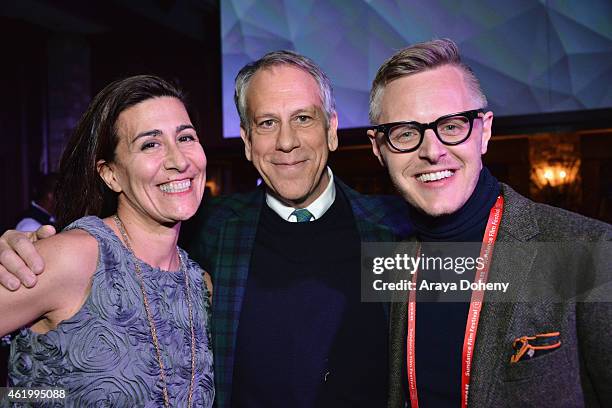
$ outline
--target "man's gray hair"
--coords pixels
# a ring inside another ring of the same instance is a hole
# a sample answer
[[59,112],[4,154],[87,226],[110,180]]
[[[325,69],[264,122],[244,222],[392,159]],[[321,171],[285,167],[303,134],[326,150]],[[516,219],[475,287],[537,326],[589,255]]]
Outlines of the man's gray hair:
[[486,107],[487,100],[476,77],[471,68],[462,62],[457,45],[451,39],[439,39],[412,45],[397,52],[383,63],[373,81],[370,94],[369,111],[369,119],[372,124],[377,124],[381,114],[381,102],[386,85],[395,80],[402,77],[419,73],[445,65],[451,65],[460,68],[463,72],[466,85],[473,94],[480,108]]
[[288,65],[296,67],[303,70],[314,78],[319,88],[320,97],[325,118],[325,124],[328,128],[330,119],[335,112],[335,103],[331,83],[326,74],[310,59],[292,51],[284,50],[269,52],[261,58],[244,66],[237,75],[235,79],[235,87],[234,100],[239,114],[241,127],[248,131],[250,128],[246,98],[248,87],[252,78],[258,71],[263,69],[281,65]]

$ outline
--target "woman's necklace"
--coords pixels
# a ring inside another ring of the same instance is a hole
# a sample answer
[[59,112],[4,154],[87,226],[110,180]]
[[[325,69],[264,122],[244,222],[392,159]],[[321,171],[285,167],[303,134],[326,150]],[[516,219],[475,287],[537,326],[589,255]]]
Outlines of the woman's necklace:
[[[160,378],[162,382],[164,403],[166,408],[170,408],[165,372],[155,325],[146,294],[144,281],[139,263],[131,246],[123,223],[117,214],[113,218],[122,236],[127,248],[134,258],[135,270],[140,284],[143,297],[143,301],[157,358],[158,364],[160,368]],[[193,391],[195,379],[195,338],[192,309],[193,309],[190,295],[189,282],[187,271],[177,246],[177,255],[179,260],[180,268],[184,273],[185,281],[185,288],[188,305],[188,311],[191,336],[191,376],[188,395],[188,407],[192,406]]]

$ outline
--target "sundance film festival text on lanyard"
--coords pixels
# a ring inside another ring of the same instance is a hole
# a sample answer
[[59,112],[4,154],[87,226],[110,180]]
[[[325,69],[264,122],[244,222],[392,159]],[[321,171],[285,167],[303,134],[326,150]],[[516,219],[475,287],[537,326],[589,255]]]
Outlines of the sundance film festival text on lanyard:
[[[473,290],[471,298],[464,339],[462,357],[461,408],[467,407],[471,367],[480,313],[484,296],[484,290]],[[504,202],[503,198],[500,194],[490,212],[479,256],[483,259],[483,267],[476,271],[474,282],[486,283],[487,281],[490,264],[502,214]],[[416,380],[415,341],[416,299],[416,290],[411,290],[409,295],[408,312],[407,347],[407,369],[411,408],[418,408],[418,400]],[[414,272],[412,280],[416,289],[418,271]]]

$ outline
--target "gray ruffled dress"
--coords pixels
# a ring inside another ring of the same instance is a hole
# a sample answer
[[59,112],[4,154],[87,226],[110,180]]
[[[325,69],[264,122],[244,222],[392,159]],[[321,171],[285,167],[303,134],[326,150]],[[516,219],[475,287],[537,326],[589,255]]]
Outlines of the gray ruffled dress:
[[[53,407],[164,407],[163,396],[158,363],[143,302],[142,290],[134,268],[135,259],[111,229],[96,217],[90,216],[79,219],[65,229],[82,229],[95,237],[99,245],[99,258],[90,293],[81,309],[72,317],[60,323],[56,329],[44,334],[37,334],[27,329],[22,330],[12,343],[9,361],[9,380],[12,387],[42,388],[57,387],[67,390],[67,398],[62,401],[45,401],[34,406]],[[144,279],[147,296],[157,330],[171,407],[186,407],[191,373],[191,341],[184,273],[163,271],[139,261]],[[210,339],[209,294],[203,282],[203,270],[181,250],[189,276],[196,344],[196,363],[193,407],[212,407],[214,396],[213,363]]]

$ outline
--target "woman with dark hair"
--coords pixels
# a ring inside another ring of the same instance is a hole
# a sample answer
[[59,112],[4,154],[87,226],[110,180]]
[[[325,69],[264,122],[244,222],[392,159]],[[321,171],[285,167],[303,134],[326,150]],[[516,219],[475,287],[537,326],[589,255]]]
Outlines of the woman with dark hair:
[[65,231],[36,244],[47,266],[35,288],[22,288],[12,293],[0,287],[0,336],[25,325],[13,342],[9,362],[9,378],[12,387],[64,389],[64,399],[43,401],[43,406],[97,407],[162,406],[211,407],[214,396],[211,344],[209,338],[209,290],[204,283],[204,272],[177,245],[181,222],[194,215],[201,201],[205,186],[206,157],[185,107],[183,94],[176,87],[155,76],[135,76],[110,84],[97,95],[80,121],[62,157],[57,194],[58,225]]

